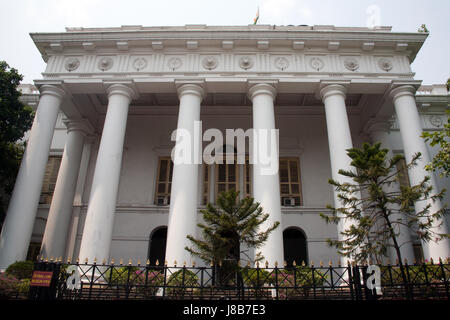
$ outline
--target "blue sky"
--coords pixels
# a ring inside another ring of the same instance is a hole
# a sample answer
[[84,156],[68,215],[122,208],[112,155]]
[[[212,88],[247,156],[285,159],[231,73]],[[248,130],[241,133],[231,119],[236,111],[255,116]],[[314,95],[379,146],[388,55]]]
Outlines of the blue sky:
[[412,66],[417,78],[425,84],[445,83],[450,74],[450,61],[449,57],[450,47],[450,1],[446,0],[374,0],[370,1],[362,0],[223,0],[78,0],[0,0],[2,12],[0,23],[0,60],[5,60],[25,76],[24,81],[29,83],[41,77],[40,73],[44,71],[45,65],[29,36],[29,32],[63,32],[66,27],[105,27],[127,25],[136,25],[153,26],[194,24],[221,25],[243,25],[252,24],[258,5],[260,9],[260,24],[293,25],[305,24],[309,25],[328,24],[339,26],[366,26],[369,15],[367,11],[374,4],[379,12],[379,24],[393,26],[393,31],[415,32],[421,24],[425,23],[430,31],[430,35],[418,55]]

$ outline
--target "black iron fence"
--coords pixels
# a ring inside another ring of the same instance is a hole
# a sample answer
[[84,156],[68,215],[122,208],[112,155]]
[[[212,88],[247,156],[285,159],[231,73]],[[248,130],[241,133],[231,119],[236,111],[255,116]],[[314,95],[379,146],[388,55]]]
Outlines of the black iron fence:
[[217,300],[296,300],[300,299],[353,300],[384,299],[441,299],[450,300],[449,290],[450,268],[449,262],[425,263],[411,265],[405,264],[403,274],[399,265],[372,266],[368,265],[326,266],[322,265],[316,266],[273,267],[263,266],[247,267],[226,265],[202,267],[134,265],[94,264],[51,262],[40,261],[35,263],[35,271],[51,272],[51,281],[48,286],[31,286],[28,299],[87,299],[91,300],[102,299],[186,299]]

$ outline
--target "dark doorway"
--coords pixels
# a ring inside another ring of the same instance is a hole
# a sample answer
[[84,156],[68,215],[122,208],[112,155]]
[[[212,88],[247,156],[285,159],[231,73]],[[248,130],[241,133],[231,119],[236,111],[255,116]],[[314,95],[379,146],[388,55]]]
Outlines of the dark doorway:
[[283,235],[283,240],[284,254],[285,260],[288,266],[292,266],[294,260],[298,266],[303,262],[308,265],[308,261],[307,244],[306,237],[303,231],[297,228],[292,227],[284,230]]
[[166,245],[167,231],[167,227],[158,227],[152,232],[150,236],[149,245],[148,258],[150,262],[150,265],[156,265],[156,261],[158,261],[160,265],[164,265],[165,257]]

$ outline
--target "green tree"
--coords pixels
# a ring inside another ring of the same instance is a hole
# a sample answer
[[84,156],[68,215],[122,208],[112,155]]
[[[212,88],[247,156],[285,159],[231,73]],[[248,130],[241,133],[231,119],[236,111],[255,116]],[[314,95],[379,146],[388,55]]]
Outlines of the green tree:
[[[447,115],[447,121],[442,130],[438,131],[430,132],[423,132],[422,136],[426,142],[429,142],[431,147],[439,146],[439,150],[430,163],[425,166],[426,170],[433,171],[440,170],[440,177],[448,177],[450,174],[450,119]],[[445,113],[450,114],[450,110],[447,110]]]
[[4,61],[0,61],[0,182],[0,228],[5,218],[7,202],[12,191],[24,149],[24,144],[17,141],[23,137],[24,133],[30,129],[33,119],[33,111],[30,107],[26,106],[19,100],[20,92],[16,89],[23,77],[14,68],[10,68],[8,64]]
[[[365,143],[362,149],[354,148],[346,150],[351,160],[352,170],[339,170],[339,174],[351,178],[355,183],[340,183],[331,179],[328,182],[335,187],[342,204],[341,208],[327,207],[332,211],[331,215],[320,214],[326,221],[337,223],[342,219],[350,219],[353,224],[342,232],[343,240],[328,240],[329,244],[336,247],[339,254],[351,258],[360,263],[375,257],[378,261],[379,257],[386,255],[388,247],[393,245],[404,277],[404,273],[400,248],[397,238],[399,234],[399,226],[403,225],[416,232],[422,240],[427,241],[448,237],[448,234],[437,234],[432,227],[443,218],[444,209],[434,212],[430,212],[430,203],[417,213],[414,208],[414,202],[429,199],[442,199],[445,190],[432,195],[432,187],[428,183],[430,178],[426,177],[417,185],[392,188],[392,184],[398,184],[402,174],[396,165],[405,158],[401,155],[395,155],[392,159],[387,159],[388,149],[380,149],[380,142],[373,145]],[[410,168],[415,165],[420,156],[418,152],[406,166]]]
[[[192,242],[193,246],[184,248],[193,255],[199,257],[206,262],[216,265],[226,264],[230,270],[237,266],[241,254],[240,245],[242,244],[259,249],[267,240],[270,233],[278,227],[280,223],[276,222],[266,230],[259,230],[261,225],[268,219],[269,214],[263,213],[263,209],[258,202],[249,197],[239,200],[239,193],[234,190],[220,193],[217,200],[217,206],[208,203],[206,209],[201,210],[204,222],[197,225],[202,231],[203,239],[197,239],[191,235],[186,236]],[[264,258],[259,252],[254,260],[259,261]]]

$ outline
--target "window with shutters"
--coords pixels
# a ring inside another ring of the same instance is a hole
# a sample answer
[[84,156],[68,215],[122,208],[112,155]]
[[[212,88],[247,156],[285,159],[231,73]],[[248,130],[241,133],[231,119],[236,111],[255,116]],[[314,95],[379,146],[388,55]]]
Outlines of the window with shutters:
[[280,192],[282,206],[298,206],[302,205],[301,185],[299,159],[297,158],[280,158],[279,165]]
[[160,157],[158,165],[158,171],[156,187],[155,204],[158,205],[170,205],[170,196],[172,179],[173,167],[173,163],[170,157]]
[[59,169],[61,162],[62,156],[50,156],[47,163],[44,177],[40,200],[40,204],[51,204],[52,199],[56,184]]

